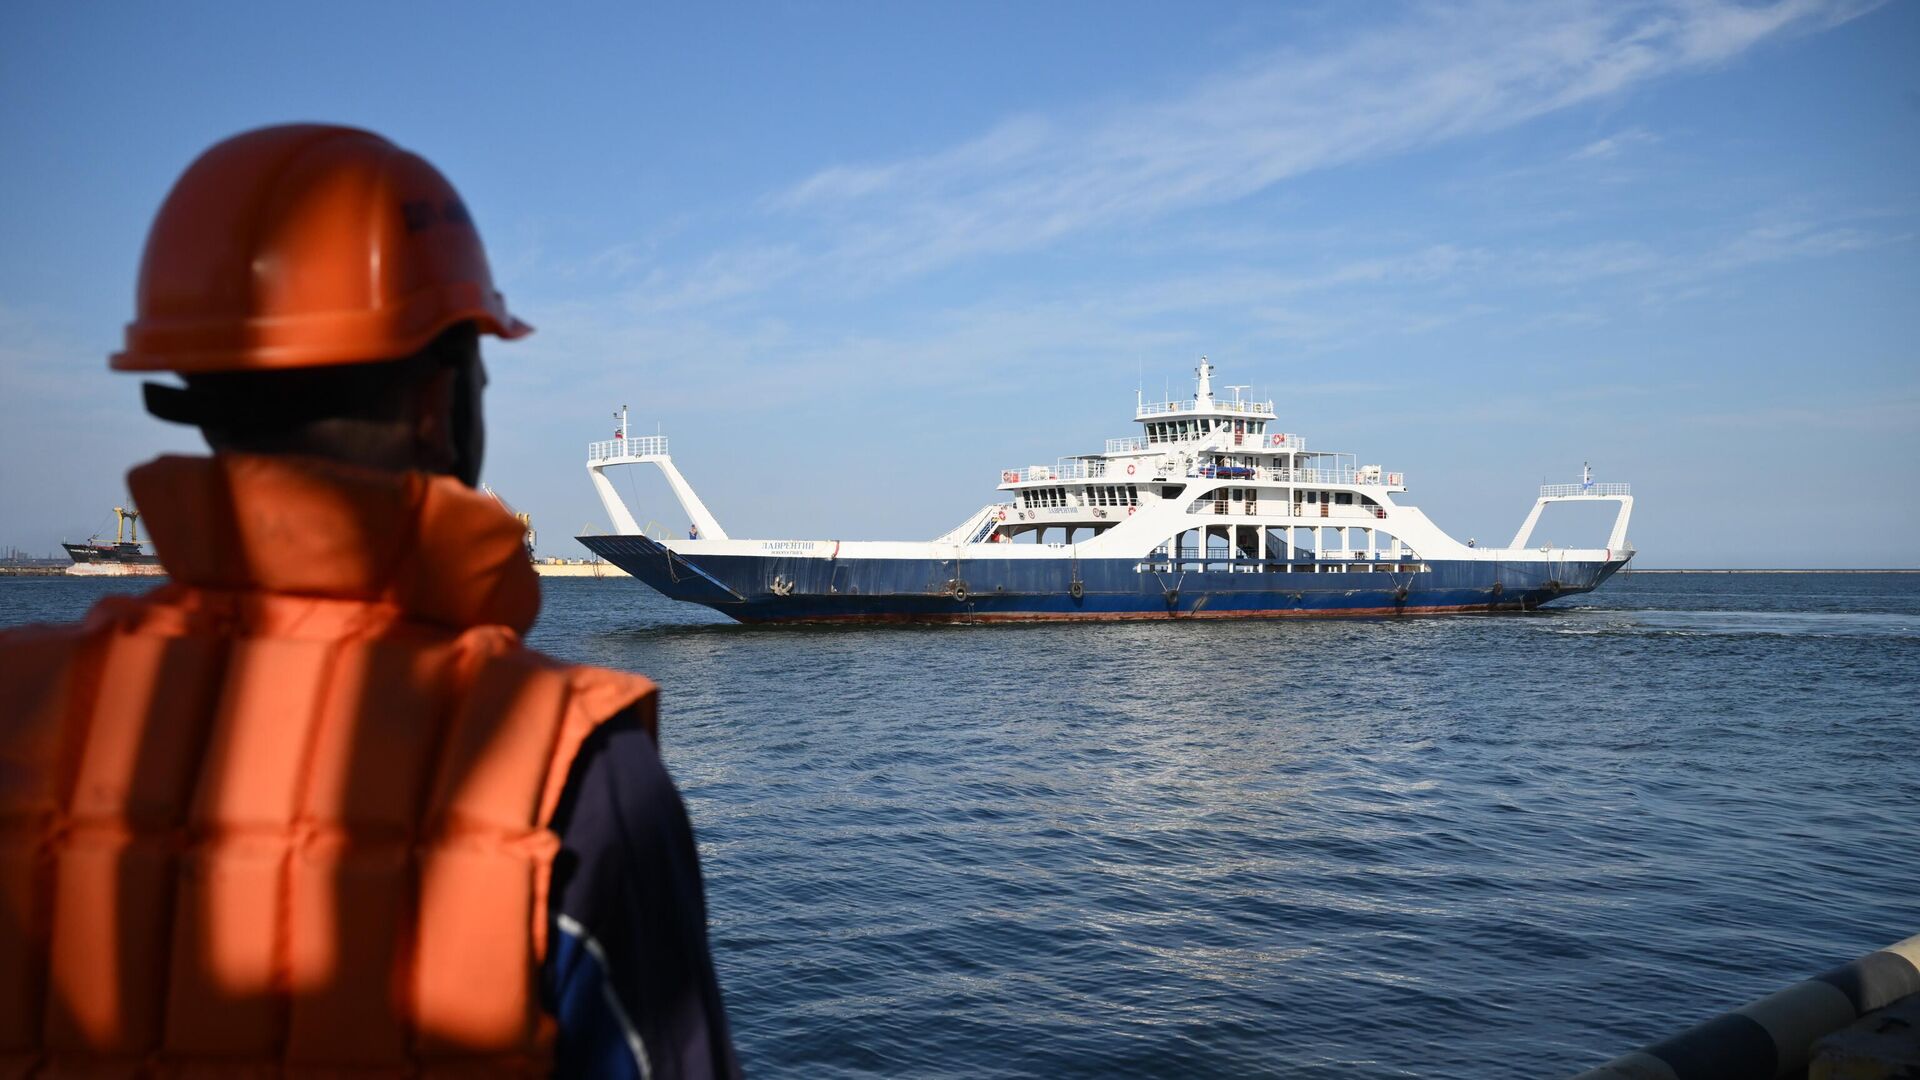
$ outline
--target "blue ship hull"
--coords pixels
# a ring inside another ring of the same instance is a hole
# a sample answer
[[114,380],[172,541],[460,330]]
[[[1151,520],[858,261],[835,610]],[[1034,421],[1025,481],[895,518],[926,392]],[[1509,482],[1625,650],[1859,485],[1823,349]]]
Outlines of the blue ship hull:
[[835,621],[977,622],[1008,621],[1387,616],[1533,609],[1562,597],[1592,590],[1623,565],[1621,561],[1518,562],[1428,561],[1426,572],[1316,572],[1313,560],[1266,562],[1181,559],[1161,569],[1142,571],[1137,559],[820,559],[775,555],[687,557],[641,535],[595,535],[576,538],[596,554],[672,599],[703,604],[745,623]]

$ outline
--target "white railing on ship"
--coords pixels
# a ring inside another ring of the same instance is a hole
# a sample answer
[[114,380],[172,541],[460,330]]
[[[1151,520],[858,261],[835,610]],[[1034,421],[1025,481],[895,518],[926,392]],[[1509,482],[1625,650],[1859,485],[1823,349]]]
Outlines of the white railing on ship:
[[1388,508],[1377,504],[1289,503],[1282,498],[1263,501],[1221,500],[1203,496],[1188,508],[1187,513],[1194,515],[1233,516],[1258,516],[1327,519],[1361,517],[1379,519],[1387,518]]
[[664,456],[668,454],[668,439],[664,436],[647,436],[591,442],[588,446],[588,462],[649,455]]
[[[1361,474],[1356,469],[1266,468],[1256,470],[1254,478],[1282,482],[1404,487],[1404,477],[1402,473]],[[1002,483],[1011,483],[1102,478],[1113,474],[1107,462],[1085,459],[1073,459],[1051,467],[1039,466],[1002,470]],[[1241,477],[1205,475],[1214,467],[1196,465],[1186,473],[1189,478],[1235,479]],[[1595,485],[1599,487],[1625,487],[1625,485]]]
[[1041,481],[1080,480],[1101,478],[1109,475],[1109,466],[1107,462],[1095,459],[1076,458],[1063,460],[1054,467],[1038,466],[1002,470],[1001,483],[1015,483]]
[[1185,434],[1168,434],[1129,440],[1108,440],[1108,453],[1121,452],[1148,448],[1152,445],[1175,445],[1198,444],[1200,449],[1213,448],[1231,450],[1257,450],[1299,452],[1307,450],[1304,437],[1288,433],[1245,433],[1237,435],[1231,431],[1218,429],[1210,432],[1196,432]]
[[[1221,401],[1216,399],[1211,405],[1211,411],[1266,416],[1274,415],[1273,402],[1235,401]],[[1183,412],[1194,412],[1199,410],[1199,403],[1194,400],[1179,401],[1145,402],[1140,405],[1136,415],[1143,417]]]
[[1318,483],[1400,487],[1404,486],[1404,475],[1398,472],[1373,474],[1364,474],[1354,469],[1322,469],[1306,468],[1300,469],[1272,468],[1259,471],[1260,478],[1283,482]]
[[1053,470],[1051,478],[1060,480],[1097,478],[1105,476],[1107,471],[1107,462],[1095,460],[1075,459],[1058,463]]
[[1358,482],[1355,470],[1336,470],[1307,468],[1299,469],[1273,468],[1260,471],[1260,476],[1266,479],[1285,482],[1320,483],[1337,484],[1353,484]]
[[1539,492],[1541,497],[1554,497],[1588,495],[1597,496],[1630,496],[1630,483],[1597,483],[1595,484],[1568,484],[1542,485]]
[[1154,445],[1173,445],[1195,443],[1207,443],[1225,448],[1237,447],[1242,449],[1301,451],[1306,450],[1306,441],[1303,436],[1290,433],[1247,433],[1237,437],[1229,430],[1154,437],[1113,438],[1106,440],[1106,453],[1110,455],[1148,450]]

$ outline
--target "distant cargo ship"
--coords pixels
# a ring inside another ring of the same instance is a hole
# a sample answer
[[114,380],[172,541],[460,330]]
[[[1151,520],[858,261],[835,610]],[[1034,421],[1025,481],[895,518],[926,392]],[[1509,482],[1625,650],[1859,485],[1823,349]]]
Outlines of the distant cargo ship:
[[116,528],[114,540],[111,544],[94,537],[79,543],[63,542],[62,546],[74,563],[65,571],[72,575],[90,576],[164,575],[165,571],[155,554],[138,538],[138,510],[115,506]]
[[[1627,484],[1595,484],[1588,468],[1578,484],[1542,486],[1529,516],[1507,548],[1455,541],[1415,507],[1396,501],[1407,489],[1402,474],[1358,463],[1354,454],[1309,450],[1304,437],[1278,428],[1272,402],[1214,395],[1211,365],[1201,358],[1192,399],[1136,403],[1137,437],[1108,440],[1105,451],[1001,472],[999,488],[1010,498],[985,505],[948,533],[930,542],[731,539],[674,465],[664,436],[630,437],[624,408],[615,439],[589,444],[587,468],[616,532],[577,537],[584,546],[669,597],[711,607],[742,622],[827,621],[1000,621],[1399,615],[1530,609],[1598,586],[1635,555],[1626,534],[1633,501]],[[605,474],[607,467],[647,463],[659,467],[692,526],[689,538],[645,534]],[[1612,501],[1619,507],[1606,548],[1568,549],[1529,543],[1542,512],[1552,502]]]

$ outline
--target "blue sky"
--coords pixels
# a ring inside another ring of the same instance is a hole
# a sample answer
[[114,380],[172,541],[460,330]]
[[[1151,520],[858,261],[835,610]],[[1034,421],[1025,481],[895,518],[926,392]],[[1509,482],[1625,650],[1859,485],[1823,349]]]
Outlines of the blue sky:
[[[1092,450],[1131,429],[1135,385],[1185,394],[1197,355],[1275,399],[1284,428],[1408,474],[1413,501],[1453,533],[1505,542],[1543,479],[1574,480],[1584,459],[1640,496],[1632,534],[1646,566],[1920,566],[1920,334],[1920,7],[1843,0],[1528,3],[1472,0],[1456,4],[788,4],[682,10],[536,5],[5,5],[0,24],[0,543],[41,551],[109,524],[128,464],[198,440],[141,413],[137,378],[108,374],[150,215],[179,171],[211,141],[266,123],[320,119],[374,128],[439,164],[470,203],[511,306],[540,333],[491,348],[489,481],[534,518],[546,553],[579,554],[573,532],[608,527],[583,470],[584,442],[610,435],[612,409],[632,404],[636,430],[665,430],[683,470],[736,537],[910,538],[937,535],[992,496],[999,469]],[[621,480],[641,521],[682,522],[657,480]],[[1541,539],[1599,543],[1597,522],[1548,521]]]

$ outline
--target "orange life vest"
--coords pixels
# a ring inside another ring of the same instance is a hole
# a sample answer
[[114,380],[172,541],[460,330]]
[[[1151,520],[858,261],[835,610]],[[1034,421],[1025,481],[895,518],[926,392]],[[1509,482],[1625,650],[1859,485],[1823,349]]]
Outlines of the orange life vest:
[[579,744],[602,721],[633,706],[651,729],[655,690],[645,678],[557,663],[518,644],[539,609],[538,587],[512,516],[452,479],[352,469],[307,459],[227,455],[163,458],[134,470],[129,482],[172,583],[144,596],[104,599],[79,626],[27,628],[0,635],[0,1073],[87,1071],[181,1073],[244,1071],[426,1073],[548,1070],[553,1032],[535,997],[547,926],[545,894],[558,839],[548,828]]

